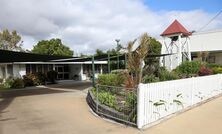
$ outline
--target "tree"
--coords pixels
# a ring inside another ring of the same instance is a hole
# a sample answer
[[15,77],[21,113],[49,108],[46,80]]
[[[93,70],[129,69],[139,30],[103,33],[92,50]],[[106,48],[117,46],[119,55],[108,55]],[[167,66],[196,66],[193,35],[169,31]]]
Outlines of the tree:
[[32,53],[43,54],[52,55],[67,56],[73,56],[73,51],[68,47],[64,45],[61,41],[61,39],[55,38],[57,39],[45,40],[39,41],[34,47],[32,50]]
[[127,51],[128,49],[128,58],[127,62],[128,68],[127,67],[129,74],[127,80],[126,86],[129,87],[135,88],[141,81],[142,77],[142,71],[143,67],[142,64],[145,57],[147,56],[150,45],[151,39],[148,35],[147,33],[146,33],[142,35],[139,40],[139,44],[138,48],[134,51],[132,51],[133,46],[136,41],[137,40],[131,41],[128,44]]
[[96,49],[96,53],[95,56],[99,56],[107,54],[105,53],[101,50],[100,49]]
[[0,49],[9,50],[23,51],[22,50],[22,45],[21,36],[17,34],[16,30],[12,31],[11,33],[6,29],[1,32],[0,33]]
[[[159,65],[160,64],[159,61],[160,58],[158,57],[152,57],[146,56],[145,60],[144,58],[145,64],[144,70],[145,74],[149,74],[158,73]],[[154,38],[151,38],[150,43],[150,47],[149,45],[148,51],[149,55],[160,55],[161,53],[161,47],[162,47],[161,43]]]

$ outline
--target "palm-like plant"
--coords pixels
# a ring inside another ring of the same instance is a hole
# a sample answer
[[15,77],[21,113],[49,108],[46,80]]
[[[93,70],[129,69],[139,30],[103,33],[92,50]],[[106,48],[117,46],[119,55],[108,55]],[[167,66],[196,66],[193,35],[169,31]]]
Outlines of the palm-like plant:
[[135,87],[141,82],[142,76],[143,61],[146,56],[147,56],[149,47],[150,45],[150,38],[147,33],[144,33],[139,39],[139,45],[134,52],[133,50],[132,52],[133,45],[135,44],[136,40],[132,41],[131,40],[128,44],[127,51],[128,49],[128,66],[127,68],[129,72],[127,79],[128,77],[126,84],[127,87]]

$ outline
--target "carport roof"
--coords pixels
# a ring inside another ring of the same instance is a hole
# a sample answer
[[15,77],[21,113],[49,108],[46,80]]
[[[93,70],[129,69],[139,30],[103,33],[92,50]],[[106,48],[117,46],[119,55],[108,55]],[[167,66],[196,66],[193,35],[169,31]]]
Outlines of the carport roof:
[[[58,56],[46,55],[29,53],[23,52],[19,52],[4,50],[0,50],[0,63],[12,63],[17,62],[15,63],[23,62],[25,63],[30,62],[34,63],[35,62],[46,62],[59,63],[64,62],[62,63],[68,62],[66,63],[75,62],[85,62],[92,61],[92,57],[80,58],[82,57],[74,57],[62,56]],[[96,56],[94,57],[95,61],[107,61],[108,59],[108,55],[106,54],[104,55]],[[149,55],[147,56],[151,58],[156,57],[166,56],[170,54],[161,54],[159,55]],[[117,56],[115,55],[110,55],[110,60],[116,61],[117,60]],[[125,54],[121,54],[123,55],[119,55],[119,60],[125,60]]]
[[75,57],[61,56],[56,56],[48,55],[36,54],[23,52],[19,52],[4,50],[0,50],[0,63],[4,63],[21,62],[45,62],[53,60],[64,59],[73,58]]

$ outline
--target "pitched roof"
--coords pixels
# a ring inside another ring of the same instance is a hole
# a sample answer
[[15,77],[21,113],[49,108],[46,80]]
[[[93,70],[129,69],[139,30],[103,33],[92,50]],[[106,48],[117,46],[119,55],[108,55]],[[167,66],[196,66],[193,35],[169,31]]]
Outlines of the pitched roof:
[[182,33],[183,35],[188,36],[192,34],[185,29],[187,28],[183,28],[185,27],[176,20],[169,26],[168,27],[161,35],[162,36],[164,36],[169,35]]

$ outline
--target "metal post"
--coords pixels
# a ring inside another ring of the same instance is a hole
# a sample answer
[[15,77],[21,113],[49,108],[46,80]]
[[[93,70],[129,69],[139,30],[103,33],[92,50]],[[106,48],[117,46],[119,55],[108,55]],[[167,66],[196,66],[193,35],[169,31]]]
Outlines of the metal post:
[[98,85],[96,85],[96,110],[98,114],[98,100],[99,102],[98,97]]
[[110,69],[110,54],[108,52],[108,72],[109,74],[111,70]]
[[119,69],[119,53],[117,51],[117,69]]
[[125,69],[127,69],[127,54],[125,52]]
[[92,56],[92,82],[94,88],[95,86],[95,67],[94,60],[94,56]]

